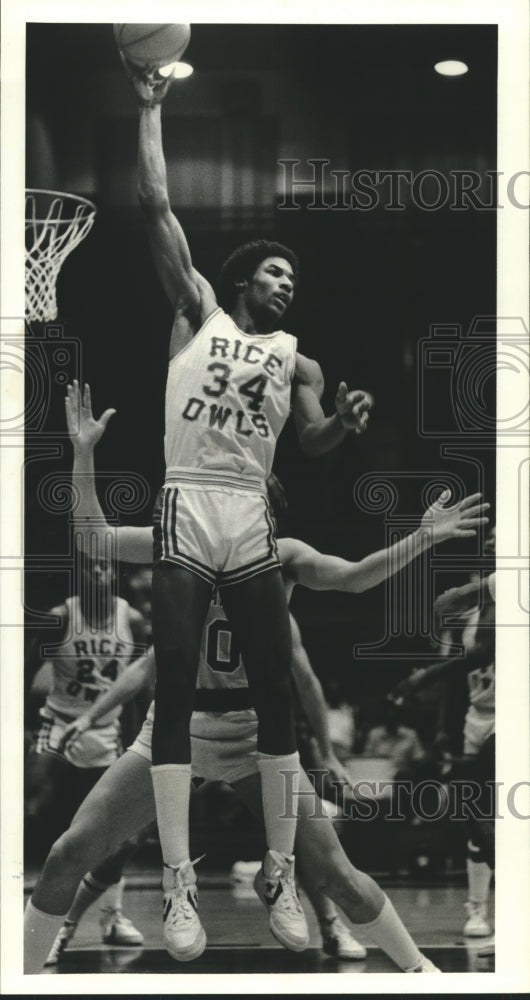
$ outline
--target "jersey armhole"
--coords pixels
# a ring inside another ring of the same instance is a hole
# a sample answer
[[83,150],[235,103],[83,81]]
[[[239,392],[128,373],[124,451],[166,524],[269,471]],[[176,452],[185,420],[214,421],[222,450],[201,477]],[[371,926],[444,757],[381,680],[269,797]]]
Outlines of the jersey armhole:
[[207,326],[215,315],[224,312],[220,306],[216,306],[208,315],[202,324],[196,332],[190,339],[188,343],[172,356],[168,363],[168,369],[170,368],[175,360],[182,357],[184,353],[190,349],[192,345],[196,343],[198,337],[201,336]]

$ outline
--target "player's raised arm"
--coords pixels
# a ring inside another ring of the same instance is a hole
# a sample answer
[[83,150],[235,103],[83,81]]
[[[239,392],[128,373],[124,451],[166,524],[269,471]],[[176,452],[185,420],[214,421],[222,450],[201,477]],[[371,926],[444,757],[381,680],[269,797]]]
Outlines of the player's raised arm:
[[330,417],[325,417],[320,402],[324,386],[321,369],[317,362],[297,353],[295,379],[293,390],[293,411],[297,432],[302,449],[307,454],[315,456],[331,450],[342,442],[348,433],[353,432],[359,434],[365,432],[368,422],[368,414],[373,402],[369,394],[359,390],[348,391],[346,383],[340,382],[335,401],[335,413]]
[[453,538],[475,536],[478,526],[488,523],[488,518],[484,516],[489,507],[489,503],[480,503],[481,494],[475,494],[450,507],[444,507],[443,503],[449,499],[449,492],[445,491],[441,496],[424,514],[420,528],[392,546],[368,555],[358,563],[350,562],[339,557],[324,555],[301,542],[290,539],[280,540],[282,563],[291,579],[311,589],[319,590],[334,589],[344,591],[361,592],[371,588],[393,575],[434,544]]
[[170,347],[170,358],[185,346],[216,306],[215,296],[210,284],[194,269],[187,240],[181,225],[171,209],[168,193],[167,174],[162,139],[161,106],[171,80],[160,76],[155,69],[135,69],[124,60],[139,99],[138,190],[139,199],[147,225],[148,236],[156,269],[164,289],[175,311]]
[[[109,543],[109,526],[99,502],[95,484],[94,451],[96,445],[103,435],[109,420],[116,411],[112,409],[105,410],[98,421],[93,418],[90,389],[85,383],[82,393],[78,383],[75,379],[73,384],[68,386],[65,402],[65,409],[68,432],[73,448],[73,458],[72,481],[75,495],[74,528],[77,537],[86,554],[90,554],[94,544],[102,549]],[[127,527],[115,528],[114,541],[118,548],[118,558],[130,562],[150,563],[152,559],[152,533],[150,528]]]

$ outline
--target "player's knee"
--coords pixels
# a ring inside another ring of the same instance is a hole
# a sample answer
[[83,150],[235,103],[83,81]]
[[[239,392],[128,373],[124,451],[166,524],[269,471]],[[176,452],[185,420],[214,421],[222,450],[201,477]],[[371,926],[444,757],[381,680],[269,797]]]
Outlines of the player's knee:
[[164,711],[164,706],[168,706],[168,710],[173,713],[180,704],[192,701],[196,682],[197,658],[190,662],[190,658],[180,656],[179,651],[172,646],[166,652],[165,657],[160,657],[157,651],[157,674],[155,692],[155,700],[157,707],[157,712]]
[[255,698],[256,709],[260,718],[269,717],[274,721],[281,723],[282,718],[286,719],[290,718],[292,707],[292,692],[290,678],[288,674],[284,676],[273,672],[272,676],[267,676],[254,685],[252,691]]
[[59,870],[64,874],[70,872],[81,878],[88,869],[94,862],[94,858],[101,853],[105,854],[105,849],[102,845],[102,839],[89,834],[89,830],[79,829],[69,829],[55,843],[51,849],[47,864]]

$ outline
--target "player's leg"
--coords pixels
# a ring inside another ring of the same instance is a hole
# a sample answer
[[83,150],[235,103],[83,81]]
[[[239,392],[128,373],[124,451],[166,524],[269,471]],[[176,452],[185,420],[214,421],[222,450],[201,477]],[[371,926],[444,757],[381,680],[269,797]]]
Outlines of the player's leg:
[[123,912],[123,898],[126,880],[123,875],[123,868],[136,852],[138,848],[155,824],[151,824],[143,833],[128,840],[92,871],[85,874],[78,887],[74,899],[63,924],[56,938],[46,962],[47,966],[56,964],[74,937],[79,922],[85,913],[95,902],[99,901],[101,934],[104,943],[125,946],[140,946],[144,941],[143,935]]
[[154,819],[155,812],[149,761],[133,752],[127,752],[109,768],[81,805],[69,828],[52,847],[25,913],[25,970],[29,973],[40,971],[73,900],[80,881],[85,872],[101,863],[124,841],[132,837]]
[[163,857],[164,923],[164,939],[167,950],[177,960],[189,961],[202,953],[206,944],[206,936],[196,913],[196,877],[189,855],[189,803],[191,776],[191,757],[189,727],[193,706],[202,632],[211,596],[211,583],[179,566],[163,560],[153,569],[152,610],[152,626],[156,663],[155,708],[152,742],[152,775],[158,828]]
[[[433,965],[420,953],[387,896],[370,876],[354,868],[344,852],[331,822],[304,771],[300,774],[299,814],[295,847],[304,889],[309,885],[312,899],[321,893],[340,906],[354,926],[353,930],[362,930],[405,972],[438,972]],[[251,776],[233,784],[234,791],[257,816],[260,812],[260,798],[255,777]]]
[[271,903],[281,898],[281,903],[269,907],[271,931],[286,945],[295,950],[306,948],[309,938],[305,917],[296,893],[293,852],[296,827],[296,806],[299,775],[299,758],[296,746],[291,698],[290,664],[291,660],[291,633],[286,597],[280,568],[275,568],[237,584],[223,587],[221,591],[223,606],[239,644],[258,720],[257,762],[260,775],[267,850],[260,876],[260,895]]
[[37,752],[32,750],[27,762],[25,821],[25,836],[26,848],[34,855],[46,856],[51,845],[68,824],[76,807],[76,801],[71,805],[72,794],[76,794],[75,783],[72,779],[76,769],[68,762],[50,754]]
[[290,673],[291,651],[291,633],[285,592],[280,569],[276,568],[235,585],[223,587],[221,591],[223,606],[239,643],[258,719],[258,764],[262,782],[265,825],[268,848],[287,855],[293,852],[296,824],[295,804],[299,769],[299,760],[294,729]]
[[467,732],[464,749],[470,755],[467,778],[476,786],[479,793],[475,798],[474,807],[481,816],[470,816],[468,823],[467,859],[466,863],[468,880],[468,900],[466,904],[467,918],[464,928],[465,936],[474,938],[491,936],[492,930],[488,917],[488,904],[492,874],[495,861],[494,820],[488,817],[493,805],[492,798],[492,784],[495,778],[495,738],[492,734],[480,745],[472,740],[472,733]]

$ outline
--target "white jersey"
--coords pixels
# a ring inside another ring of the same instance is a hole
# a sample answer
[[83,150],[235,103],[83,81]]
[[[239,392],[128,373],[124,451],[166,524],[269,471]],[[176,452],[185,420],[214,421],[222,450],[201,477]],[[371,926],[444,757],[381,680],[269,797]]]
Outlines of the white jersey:
[[166,389],[165,424],[166,480],[191,476],[197,481],[208,481],[228,473],[263,482],[271,471],[277,439],[289,414],[291,385],[295,369],[297,339],[282,331],[259,335],[243,333],[222,309],[218,308],[208,318],[189,344],[170,361]]
[[[46,700],[46,708],[62,716],[73,719],[83,714],[101,693],[106,692],[131,660],[134,648],[134,641],[130,625],[130,606],[123,598],[116,598],[114,612],[109,622],[101,627],[95,627],[86,622],[81,610],[78,596],[66,599],[67,614],[66,637],[49,658],[53,664],[53,687]],[[98,728],[104,726],[121,714],[120,705],[97,721]]]

